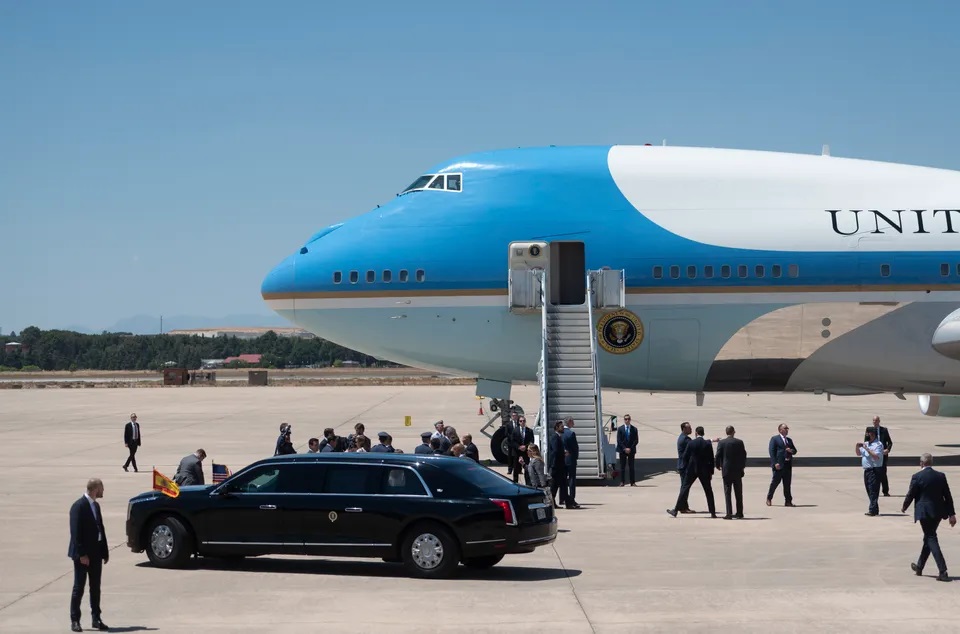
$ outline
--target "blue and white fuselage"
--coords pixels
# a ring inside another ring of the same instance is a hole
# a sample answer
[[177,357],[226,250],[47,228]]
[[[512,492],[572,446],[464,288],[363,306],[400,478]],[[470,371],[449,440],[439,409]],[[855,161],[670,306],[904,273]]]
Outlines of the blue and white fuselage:
[[261,295],[277,313],[322,337],[368,354],[412,365],[502,381],[535,380],[541,342],[539,317],[512,313],[508,306],[508,244],[518,241],[583,242],[586,269],[623,269],[626,275],[626,307],[643,322],[643,342],[628,354],[598,353],[603,386],[656,391],[824,391],[837,394],[884,392],[960,395],[960,363],[947,352],[958,342],[948,318],[960,305],[960,172],[939,169],[821,156],[733,150],[646,146],[508,149],[470,155],[435,167],[410,190],[371,212],[321,231],[265,277]]

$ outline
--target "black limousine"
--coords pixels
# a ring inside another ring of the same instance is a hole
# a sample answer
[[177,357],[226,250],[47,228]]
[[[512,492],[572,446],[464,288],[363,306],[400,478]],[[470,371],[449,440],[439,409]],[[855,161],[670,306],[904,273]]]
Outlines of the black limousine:
[[174,499],[155,491],[139,494],[129,501],[126,526],[127,543],[133,552],[145,552],[154,566],[174,568],[184,566],[192,555],[211,557],[242,557],[268,554],[373,557],[405,564],[412,575],[423,577],[448,577],[460,563],[473,568],[488,568],[497,564],[506,554],[526,553],[556,540],[557,524],[550,498],[540,490],[516,484],[501,475],[469,459],[426,455],[370,453],[326,453],[277,456],[256,462],[217,485],[183,487]]

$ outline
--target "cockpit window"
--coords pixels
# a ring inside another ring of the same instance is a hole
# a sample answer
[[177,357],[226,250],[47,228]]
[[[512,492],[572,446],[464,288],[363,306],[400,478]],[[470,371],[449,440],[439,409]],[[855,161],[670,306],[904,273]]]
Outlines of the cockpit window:
[[435,175],[422,175],[400,193],[403,194],[414,191],[421,191],[426,189],[435,190],[460,192],[462,189],[462,174],[443,174]]
[[428,183],[430,182],[434,175],[425,175],[416,179],[411,185],[404,189],[402,193],[406,193],[407,192],[425,188]]

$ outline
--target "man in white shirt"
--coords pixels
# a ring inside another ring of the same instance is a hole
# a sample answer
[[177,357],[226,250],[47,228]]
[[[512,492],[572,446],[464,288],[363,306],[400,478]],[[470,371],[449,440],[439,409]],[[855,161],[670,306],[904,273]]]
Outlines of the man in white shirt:
[[868,442],[859,442],[856,446],[857,453],[861,458],[864,475],[864,482],[869,500],[869,508],[866,516],[879,516],[879,509],[878,502],[882,477],[883,453],[883,444],[879,441],[875,428],[870,428],[866,431]]

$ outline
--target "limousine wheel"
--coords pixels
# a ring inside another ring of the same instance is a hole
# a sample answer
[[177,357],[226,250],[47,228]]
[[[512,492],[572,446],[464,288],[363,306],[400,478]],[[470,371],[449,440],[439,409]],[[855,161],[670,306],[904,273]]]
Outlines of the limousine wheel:
[[415,525],[406,535],[402,548],[402,554],[404,563],[413,576],[428,578],[441,578],[450,576],[457,567],[460,559],[458,542],[443,526],[432,523]]
[[496,555],[492,555],[479,557],[467,558],[463,560],[464,566],[474,569],[488,569],[496,565],[504,558],[504,554],[498,554]]
[[163,516],[153,521],[148,529],[146,549],[148,557],[153,565],[164,568],[181,568],[189,561],[191,550],[191,537],[181,521],[173,516]]

